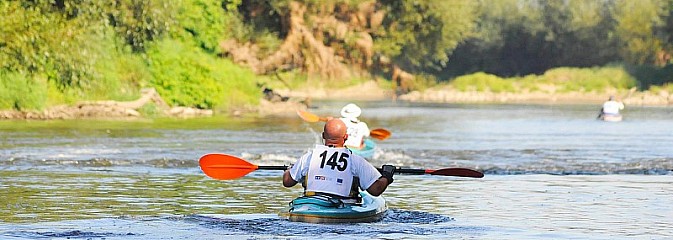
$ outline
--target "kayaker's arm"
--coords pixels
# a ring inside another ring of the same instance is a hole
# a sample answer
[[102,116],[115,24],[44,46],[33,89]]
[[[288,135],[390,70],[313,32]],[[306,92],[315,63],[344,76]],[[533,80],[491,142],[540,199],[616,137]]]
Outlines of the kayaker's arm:
[[374,196],[378,196],[382,194],[393,181],[393,176],[396,168],[394,166],[390,165],[383,165],[381,172],[382,176],[370,186],[367,190],[367,192]]
[[298,182],[296,181],[292,178],[289,170],[287,170],[284,172],[283,179],[283,186],[286,187],[291,187],[295,186]]
[[386,189],[389,184],[387,179],[383,177],[381,177],[370,186],[367,190],[367,192],[373,196],[378,196],[382,194]]

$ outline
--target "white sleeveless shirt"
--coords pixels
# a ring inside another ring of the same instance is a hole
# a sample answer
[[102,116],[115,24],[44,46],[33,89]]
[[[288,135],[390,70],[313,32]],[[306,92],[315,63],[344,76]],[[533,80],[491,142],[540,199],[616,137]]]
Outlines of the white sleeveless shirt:
[[355,122],[348,118],[339,118],[347,125],[347,130],[348,138],[344,144],[344,145],[349,147],[360,148],[364,137],[370,136],[370,131],[366,123],[358,121]]
[[619,114],[619,110],[625,109],[624,108],[624,104],[620,102],[614,101],[608,101],[603,104],[603,113],[608,114]]
[[368,189],[381,175],[377,169],[361,157],[351,153],[351,151],[345,148],[332,148],[322,145],[316,145],[316,147],[310,152],[301,157],[299,161],[290,169],[290,175],[294,180],[300,182],[305,176],[307,179],[306,191],[327,193],[345,197],[349,196],[354,175],[360,178],[360,189]]

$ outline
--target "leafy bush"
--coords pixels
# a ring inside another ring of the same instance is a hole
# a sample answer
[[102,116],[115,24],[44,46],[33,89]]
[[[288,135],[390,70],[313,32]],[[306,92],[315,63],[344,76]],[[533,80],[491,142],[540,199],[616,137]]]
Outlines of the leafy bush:
[[159,117],[164,115],[164,114],[154,103],[150,102],[144,105],[139,109],[138,110],[141,115],[147,117],[154,118]]
[[[176,6],[180,6],[179,1],[175,0],[145,0],[141,1],[133,0],[118,0],[114,1],[94,1],[94,5],[98,6],[98,8],[92,9],[90,14],[94,16],[98,14],[109,17],[109,23],[114,29],[117,34],[136,52],[143,52],[150,43],[159,39],[166,35],[176,24],[176,17],[177,13]],[[77,4],[79,8],[84,8],[83,4]]]
[[514,86],[511,80],[507,80],[494,75],[481,72],[478,72],[473,74],[462,76],[456,78],[450,82],[450,85],[461,91],[486,91],[488,90],[494,92],[514,92],[516,88]]
[[230,62],[205,53],[199,48],[185,44],[179,41],[168,39],[160,41],[149,49],[148,54],[149,65],[152,78],[150,82],[167,102],[172,105],[194,107],[203,109],[220,108],[227,109],[232,106],[256,103],[261,95],[260,91],[254,84],[254,75],[251,71],[241,68]]
[[422,91],[426,89],[430,88],[436,85],[437,85],[437,80],[435,76],[427,74],[420,74],[415,76],[412,86],[412,90],[417,90]]
[[0,70],[0,109],[30,110],[41,109],[46,105],[47,87],[46,79],[42,78],[29,78],[22,74],[14,72],[7,72]]
[[547,71],[543,76],[543,81],[561,86],[563,91],[581,91],[592,92],[590,91],[603,92],[606,88],[625,89],[631,88],[636,85],[636,80],[621,67],[595,67],[593,68],[557,68]]
[[665,91],[669,94],[673,94],[673,84],[669,83],[659,86],[655,85],[651,85],[648,90],[650,92],[655,94],[659,94],[661,91]]
[[27,3],[20,1],[3,1],[0,5],[0,26],[3,26],[0,44],[0,59],[1,67],[11,72],[18,72],[29,76],[33,74],[45,74],[50,81],[55,81],[61,89],[73,86],[78,87],[87,84],[92,75],[92,64],[101,54],[96,44],[89,44],[99,42],[101,35],[95,32],[102,26],[87,21],[83,18],[70,18],[67,14],[58,10],[52,10],[50,1],[38,1]]
[[176,38],[187,42],[191,42],[211,53],[219,53],[219,43],[225,33],[225,25],[227,16],[222,6],[222,1],[214,0],[194,0],[190,1],[183,1],[178,9],[177,20],[181,31],[175,31]]
[[620,67],[580,68],[557,68],[549,70],[542,75],[529,75],[521,77],[508,78],[504,79],[497,76],[480,72],[468,75],[458,77],[451,81],[450,85],[461,91],[481,91],[504,92],[519,92],[525,90],[532,92],[540,90],[542,85],[552,85],[557,87],[558,91],[563,92],[580,91],[589,92],[593,91],[598,92],[602,92],[609,88],[620,89],[626,89],[636,86],[636,81],[627,71]]

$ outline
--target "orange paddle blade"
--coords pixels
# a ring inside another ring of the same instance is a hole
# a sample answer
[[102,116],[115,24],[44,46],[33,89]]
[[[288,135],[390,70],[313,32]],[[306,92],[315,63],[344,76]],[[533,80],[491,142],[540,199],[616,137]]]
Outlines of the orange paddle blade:
[[227,180],[239,178],[244,176],[253,171],[257,170],[258,166],[250,163],[244,160],[234,156],[223,154],[206,154],[200,158],[199,163],[202,170],[206,175],[212,178],[222,180]]
[[305,111],[301,110],[297,110],[297,113],[304,121],[313,123],[314,122],[325,121],[326,123],[327,119],[328,118],[322,118],[312,113]]
[[390,137],[391,136],[391,132],[385,129],[381,128],[377,128],[370,131],[370,136],[373,138],[380,140],[384,140]]

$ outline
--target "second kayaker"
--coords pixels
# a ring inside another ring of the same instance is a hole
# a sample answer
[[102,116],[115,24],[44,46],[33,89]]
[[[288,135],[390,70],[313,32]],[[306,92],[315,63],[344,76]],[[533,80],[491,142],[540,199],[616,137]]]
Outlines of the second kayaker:
[[361,114],[362,110],[355,103],[350,103],[343,107],[340,113],[341,115],[341,120],[346,124],[348,137],[344,145],[349,148],[354,149],[360,149],[364,148],[364,138],[370,136],[370,131],[367,124],[364,122],[359,120],[358,118]]
[[305,195],[320,194],[324,194],[342,197],[353,197],[352,188],[356,176],[359,180],[358,186],[374,196],[378,196],[383,193],[386,189],[393,181],[393,176],[395,167],[390,165],[384,165],[381,172],[363,158],[354,154],[343,145],[349,137],[347,133],[347,127],[344,122],[338,119],[329,119],[325,125],[322,137],[324,141],[324,145],[316,145],[313,150],[305,154],[288,170],[283,174],[283,186],[288,187],[294,186],[299,182],[305,181]]
[[611,95],[608,100],[604,103],[598,116],[598,118],[600,118],[606,116],[619,116],[620,114],[620,110],[624,110],[624,104],[621,102],[616,100],[614,96]]

